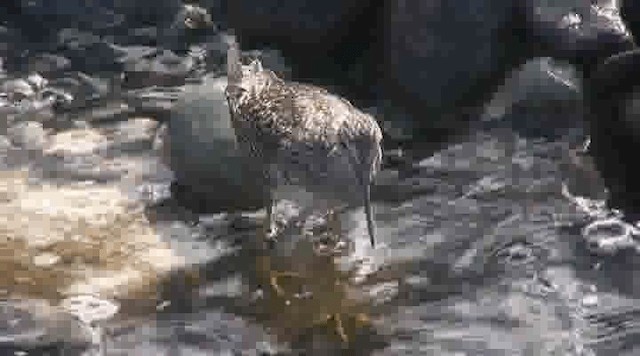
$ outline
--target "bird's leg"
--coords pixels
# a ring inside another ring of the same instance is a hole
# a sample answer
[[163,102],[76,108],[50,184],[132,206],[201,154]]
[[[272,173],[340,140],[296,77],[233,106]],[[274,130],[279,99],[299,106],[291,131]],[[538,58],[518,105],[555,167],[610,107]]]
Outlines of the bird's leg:
[[[263,228],[265,239],[268,243],[273,243],[277,242],[277,223],[274,212],[274,208],[276,202],[270,199],[270,203],[266,206],[266,216]],[[300,277],[300,274],[292,271],[276,271],[269,268],[269,283],[270,285],[279,297],[284,297],[285,293],[278,280],[283,277]]]
[[329,231],[333,231],[336,235],[339,235],[340,231],[340,222],[338,217],[339,213],[339,212],[334,209],[331,209],[326,216],[326,221]]
[[277,241],[276,237],[277,233],[276,219],[274,212],[275,201],[270,199],[268,204],[266,208],[266,216],[263,227],[264,236],[266,241],[272,243]]

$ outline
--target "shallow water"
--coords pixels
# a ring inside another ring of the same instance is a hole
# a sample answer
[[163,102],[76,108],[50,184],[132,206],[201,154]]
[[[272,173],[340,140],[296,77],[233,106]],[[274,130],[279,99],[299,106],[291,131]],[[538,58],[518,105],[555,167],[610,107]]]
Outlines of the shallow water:
[[[583,139],[578,122],[558,121],[558,114],[536,110],[526,119],[512,113],[505,121],[490,121],[436,153],[409,152],[412,157],[424,157],[403,165],[392,164],[393,150],[372,192],[377,233],[377,248],[370,248],[363,211],[344,212],[335,224],[316,223],[309,237],[296,228],[285,229],[274,247],[263,246],[259,232],[264,210],[197,215],[182,208],[168,195],[172,174],[162,165],[161,150],[155,143],[158,124],[140,117],[120,123],[120,111],[111,117],[108,112],[126,109],[109,101],[91,109],[83,123],[72,124],[54,136],[38,125],[6,135],[32,146],[21,150],[16,142],[3,144],[2,164],[9,175],[1,177],[0,212],[13,239],[2,241],[0,252],[2,298],[7,299],[0,309],[0,352],[82,354],[86,348],[86,327],[54,306],[70,294],[93,293],[119,300],[121,312],[105,324],[107,355],[260,355],[265,354],[348,355],[585,355],[634,354],[639,351],[640,291],[632,276],[637,265],[635,230],[597,203],[604,191],[592,168],[576,152],[577,143]],[[549,115],[545,128],[565,133],[548,140],[538,138],[541,128],[527,123],[540,123],[536,115]],[[283,203],[279,211],[286,221],[295,209]],[[50,203],[44,210],[38,207],[44,199]],[[607,225],[588,225],[595,221],[608,221]],[[36,225],[38,232],[24,228]]]
[[[198,226],[160,220],[171,232],[172,245],[195,262],[187,268],[188,284],[179,272],[163,295],[172,304],[155,318],[110,339],[109,350],[130,354],[182,351],[188,354],[291,354],[343,354],[524,355],[610,354],[635,347],[637,303],[633,280],[634,254],[600,257],[589,251],[580,231],[592,218],[563,194],[563,185],[573,176],[560,168],[569,144],[522,139],[512,132],[480,133],[418,162],[410,171],[398,175],[391,168],[381,175],[374,206],[379,245],[371,251],[361,210],[342,215],[338,235],[345,243],[330,254],[319,251],[314,238],[298,238],[299,232],[288,231],[271,251],[257,244],[257,229],[261,216],[260,212],[232,219],[223,214],[204,218]],[[295,273],[278,278],[281,296],[269,282],[269,270]]]

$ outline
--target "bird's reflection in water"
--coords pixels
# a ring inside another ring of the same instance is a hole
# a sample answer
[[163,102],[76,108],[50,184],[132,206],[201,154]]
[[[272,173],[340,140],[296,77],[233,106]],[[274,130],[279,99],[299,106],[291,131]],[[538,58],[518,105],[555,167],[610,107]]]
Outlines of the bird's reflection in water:
[[[222,307],[225,311],[262,325],[266,332],[283,345],[288,345],[295,350],[302,350],[304,354],[368,354],[373,350],[384,346],[384,340],[372,325],[373,311],[368,300],[356,285],[352,283],[354,272],[341,270],[338,263],[339,258],[353,255],[353,244],[348,242],[340,222],[344,214],[339,214],[336,219],[321,219],[308,228],[292,223],[280,231],[275,242],[266,241],[262,224],[264,216],[261,212],[249,213],[220,215],[222,230],[215,222],[210,228],[203,222],[196,228],[205,230],[198,239],[205,239],[213,246],[221,244],[230,247],[230,251],[203,264],[197,264],[173,276],[165,288],[165,296],[178,312],[198,313]],[[166,212],[159,208],[154,215],[156,220],[175,220],[177,213],[169,204]],[[242,292],[237,294],[224,282],[239,277]],[[203,295],[201,291],[212,285],[216,286],[216,296]],[[217,254],[215,247],[211,253]]]
[[338,214],[328,214],[325,224],[308,229],[292,225],[280,234],[279,240],[269,248],[258,249],[256,260],[256,282],[264,292],[263,302],[258,307],[257,316],[279,340],[287,342],[296,342],[310,334],[323,334],[326,338],[339,344],[344,349],[352,346],[358,334],[371,329],[372,325],[368,313],[366,301],[355,297],[351,291],[349,273],[338,269],[334,261],[335,257],[348,253],[349,244],[345,242],[340,232],[340,223]]

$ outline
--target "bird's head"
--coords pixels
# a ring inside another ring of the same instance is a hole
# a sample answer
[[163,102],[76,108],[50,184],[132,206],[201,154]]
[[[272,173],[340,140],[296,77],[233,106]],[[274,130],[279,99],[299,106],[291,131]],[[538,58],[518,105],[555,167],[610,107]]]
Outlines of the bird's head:
[[275,80],[278,80],[277,76],[272,71],[264,69],[259,59],[255,59],[248,65],[243,66],[238,45],[236,42],[231,42],[227,54],[227,60],[228,90],[238,89],[242,92],[258,93]]

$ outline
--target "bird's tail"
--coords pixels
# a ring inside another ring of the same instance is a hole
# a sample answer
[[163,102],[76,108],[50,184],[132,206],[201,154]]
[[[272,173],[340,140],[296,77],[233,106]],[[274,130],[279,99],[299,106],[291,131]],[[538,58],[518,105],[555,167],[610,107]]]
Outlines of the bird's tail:
[[367,227],[370,239],[371,245],[373,247],[375,247],[375,228],[372,215],[372,211],[370,199],[370,184],[365,184],[361,183],[362,185],[364,197],[364,205]]
[[[359,145],[365,147],[359,147],[358,143],[351,144],[345,144],[345,146],[349,152],[349,158],[358,183],[362,189],[364,210],[367,224],[368,233],[370,238],[371,246],[375,248],[375,228],[372,211],[370,195],[370,189],[374,173],[372,169],[377,169],[379,159],[379,149],[374,148],[377,152],[373,152],[368,145]],[[367,154],[366,158],[362,157],[365,153]]]

